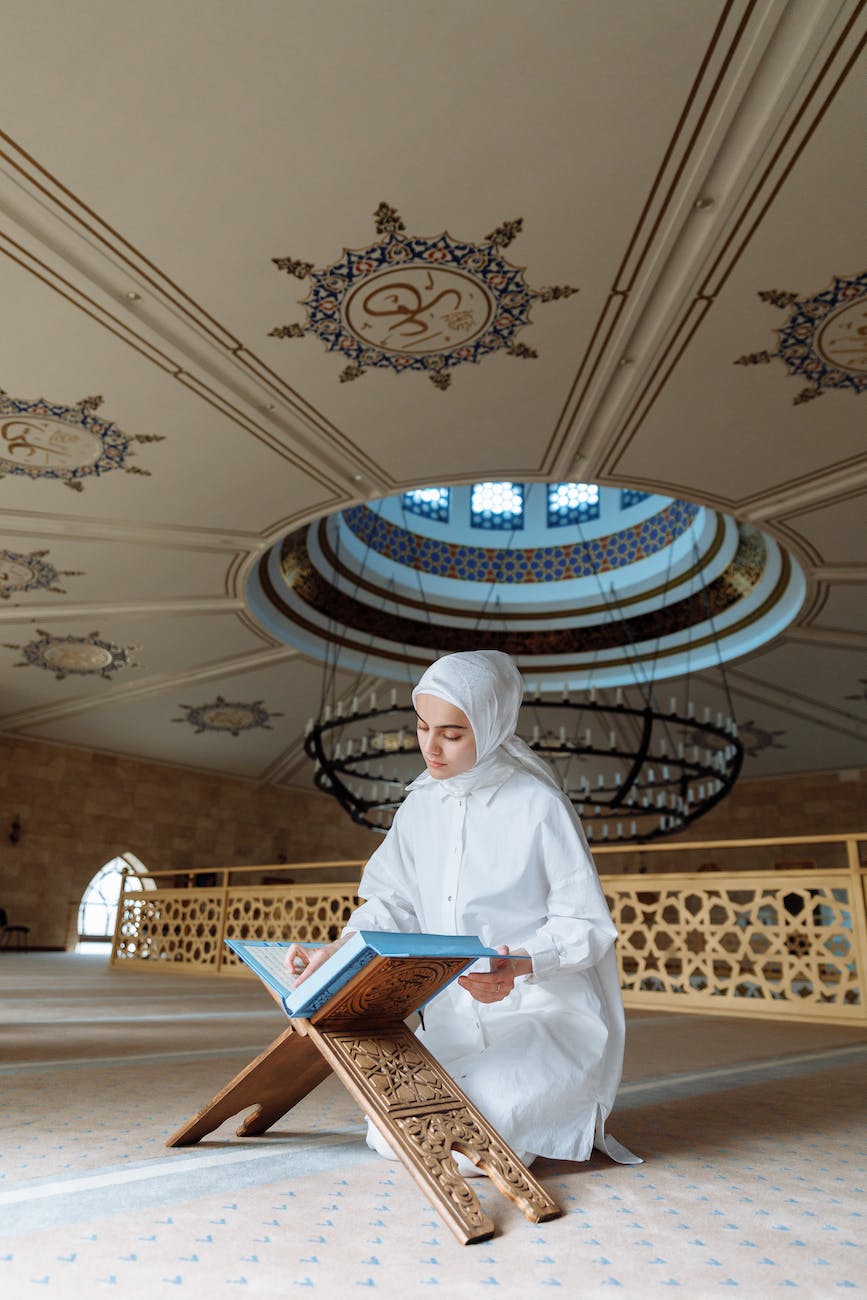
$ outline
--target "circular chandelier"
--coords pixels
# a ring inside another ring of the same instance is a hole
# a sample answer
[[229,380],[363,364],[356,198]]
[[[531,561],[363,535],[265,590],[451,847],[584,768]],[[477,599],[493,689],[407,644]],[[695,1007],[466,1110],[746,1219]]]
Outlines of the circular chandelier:
[[[673,695],[666,711],[625,688],[579,694],[545,691],[534,685],[524,696],[517,732],[552,767],[564,792],[575,807],[591,842],[645,843],[683,830],[726,796],[740,773],[744,752],[733,716],[704,707],[699,718],[691,700],[680,705]],[[303,748],[314,762],[316,787],[336,798],[357,823],[385,833],[406,795],[405,787],[424,767],[416,739],[414,709],[401,704],[393,687],[387,703],[380,704],[376,692],[324,706],[321,718],[308,724]]]
[[527,686],[516,731],[551,768],[594,843],[644,843],[681,832],[726,797],[740,774],[744,758],[724,663],[768,642],[795,618],[807,586],[797,563],[770,535],[707,506],[642,490],[585,483],[483,482],[452,486],[433,486],[354,505],[293,530],[264,553],[248,581],[249,607],[271,633],[324,665],[318,717],[308,723],[303,750],[314,763],[314,781],[360,825],[387,832],[412,780],[424,770],[408,688],[439,655],[465,650],[498,649],[514,657]]

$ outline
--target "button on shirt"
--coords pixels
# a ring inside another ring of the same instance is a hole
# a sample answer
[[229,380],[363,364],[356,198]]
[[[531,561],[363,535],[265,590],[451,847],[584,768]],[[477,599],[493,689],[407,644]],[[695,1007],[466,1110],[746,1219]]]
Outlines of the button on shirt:
[[398,811],[392,829],[367,864],[358,891],[367,900],[351,917],[346,928],[474,934],[489,944],[525,948],[532,958],[535,978],[594,965],[611,946],[616,933],[574,810],[568,800],[552,787],[528,775],[516,774],[499,784],[477,789],[459,799],[444,793],[434,783],[412,792]]
[[[392,828],[365,868],[359,887],[364,902],[351,916],[346,928],[478,935],[486,944],[527,950],[534,974],[521,978],[504,1000],[485,1006],[454,982],[427,1006],[421,1038],[493,1121],[508,1092],[508,1115],[499,1115],[505,1136],[519,1149],[570,1159],[585,1159],[613,1103],[620,1076],[624,1040],[622,1003],[613,945],[616,932],[578,820],[570,801],[551,784],[520,770],[456,797],[433,781],[411,791],[397,813]],[[503,1081],[493,1088],[483,1080],[490,1077]],[[487,1059],[496,1063],[485,1076]]]

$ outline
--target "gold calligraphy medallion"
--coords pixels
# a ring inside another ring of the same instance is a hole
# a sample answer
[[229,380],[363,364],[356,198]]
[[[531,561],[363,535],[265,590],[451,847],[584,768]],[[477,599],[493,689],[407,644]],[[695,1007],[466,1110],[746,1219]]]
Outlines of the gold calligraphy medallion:
[[134,443],[162,441],[162,435],[148,434],[127,435],[110,422],[98,417],[95,412],[104,400],[100,397],[88,397],[73,406],[51,403],[41,398],[34,401],[15,399],[0,390],[0,478],[9,475],[21,475],[34,479],[54,479],[79,492],[88,477],[99,477],[112,470],[120,469],[129,474],[148,475],[150,471],[128,464]]
[[493,315],[495,304],[491,293],[475,279],[451,268],[408,266],[374,275],[347,295],[342,309],[345,326],[363,343],[388,351],[421,354],[445,352],[472,341],[483,333]]
[[101,673],[113,664],[113,656],[109,647],[98,644],[86,643],[74,643],[63,640],[51,643],[43,649],[42,658],[45,667],[56,672],[69,673]]
[[213,702],[198,706],[179,705],[185,716],[173,719],[174,722],[185,722],[194,727],[196,735],[207,731],[228,733],[236,737],[242,732],[257,729],[273,729],[270,724],[271,718],[282,717],[282,713],[270,712],[264,708],[261,699],[250,703],[230,702],[218,695]]
[[47,591],[58,594],[65,594],[64,589],[57,584],[60,576],[81,576],[81,571],[59,570],[42,558],[49,554],[49,550],[37,550],[25,555],[4,549],[0,549],[0,599],[8,599],[12,595],[36,590]]
[[854,374],[867,374],[867,295],[862,299],[844,305],[831,315],[817,333],[815,346],[818,354],[830,365]]
[[37,628],[37,639],[24,645],[4,643],[4,648],[20,650],[24,656],[15,667],[35,667],[54,673],[57,680],[63,680],[70,675],[88,675],[109,679],[114,672],[127,667],[137,667],[132,656],[137,647],[131,646],[122,647],[100,638],[98,631],[84,636],[58,636]]
[[867,270],[856,276],[834,278],[831,287],[803,300],[795,292],[775,290],[762,290],[758,297],[773,306],[792,309],[789,319],[779,332],[779,346],[776,352],[765,350],[743,355],[734,364],[745,365],[768,364],[777,357],[785,363],[791,375],[806,379],[809,384],[792,399],[795,405],[815,399],[830,389],[842,389],[861,394],[867,387]]
[[8,469],[14,469],[21,465],[64,470],[76,468],[92,467],[102,453],[102,442],[97,436],[84,429],[74,429],[56,420],[17,417],[0,421],[0,463]]
[[499,352],[524,359],[535,358],[535,350],[517,341],[517,334],[529,324],[532,305],[566,298],[578,291],[569,286],[549,286],[537,291],[526,285],[524,269],[507,261],[502,252],[523,228],[521,219],[503,223],[478,243],[456,240],[446,232],[434,237],[408,236],[396,210],[383,202],[374,214],[378,239],[363,249],[344,250],[342,258],[322,269],[293,258],[273,258],[279,269],[298,279],[311,279],[311,289],[302,303],[307,313],[307,323],[282,325],[269,332],[272,337],[296,339],[312,334],[347,361],[339,376],[342,383],[359,378],[371,368],[400,373],[409,370],[424,372],[440,391],[449,387],[453,368]]

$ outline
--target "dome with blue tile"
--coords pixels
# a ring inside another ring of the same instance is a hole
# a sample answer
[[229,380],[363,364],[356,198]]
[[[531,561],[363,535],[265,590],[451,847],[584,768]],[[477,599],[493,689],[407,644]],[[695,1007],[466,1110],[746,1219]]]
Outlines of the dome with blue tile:
[[752,526],[699,504],[636,489],[579,483],[480,482],[450,487],[433,485],[352,506],[297,529],[272,548],[251,577],[248,592],[251,609],[271,633],[322,660],[339,650],[341,663],[402,680],[445,652],[475,648],[497,648],[516,656],[523,671],[553,686],[627,685],[642,675],[669,677],[741,655],[775,637],[797,614],[806,588],[800,568],[776,541]]

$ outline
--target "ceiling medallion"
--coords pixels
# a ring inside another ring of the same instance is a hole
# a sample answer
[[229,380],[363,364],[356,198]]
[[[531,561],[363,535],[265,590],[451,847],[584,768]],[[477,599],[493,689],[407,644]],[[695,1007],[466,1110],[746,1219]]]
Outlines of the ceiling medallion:
[[786,745],[779,742],[778,738],[788,734],[785,730],[770,731],[762,727],[751,719],[739,724],[739,735],[744,748],[745,756],[752,758],[757,757],[767,749],[786,749]]
[[126,463],[133,454],[131,444],[163,441],[163,435],[149,434],[127,435],[110,422],[97,417],[95,413],[104,400],[101,396],[86,397],[73,406],[51,403],[42,398],[32,401],[13,399],[0,389],[0,479],[11,473],[36,478],[59,480],[75,491],[83,491],[84,479],[118,469],[130,474],[149,475],[150,471]]
[[38,590],[42,590],[57,594],[66,594],[65,589],[57,585],[58,578],[62,576],[81,576],[82,571],[59,571],[41,558],[49,554],[49,550],[39,550],[24,555],[0,548],[0,599],[7,600],[12,594]]
[[500,352],[527,360],[538,356],[535,350],[516,340],[518,332],[530,323],[530,309],[534,302],[550,302],[579,292],[570,286],[548,286],[534,291],[524,281],[524,269],[507,262],[501,253],[522,229],[522,218],[503,223],[478,243],[455,240],[446,232],[434,237],[406,236],[404,223],[395,208],[381,202],[374,215],[377,241],[362,249],[344,250],[343,257],[322,269],[291,258],[273,258],[277,267],[295,278],[311,280],[310,292],[301,302],[307,312],[307,323],[280,326],[270,331],[270,337],[301,338],[311,333],[348,362],[340,374],[341,383],[356,379],[372,368],[424,372],[441,391],[450,386],[452,368]]
[[110,679],[112,673],[124,668],[139,666],[130,658],[137,646],[121,647],[99,638],[99,632],[93,632],[84,637],[71,636],[59,637],[37,628],[38,640],[22,645],[3,642],[5,648],[22,651],[24,658],[15,667],[34,666],[54,673],[57,680],[63,680],[69,675],[87,675]]
[[193,726],[197,735],[207,731],[228,733],[236,737],[243,731],[258,729],[273,729],[270,724],[271,718],[282,717],[283,713],[269,712],[263,707],[261,700],[250,703],[230,702],[218,695],[214,702],[198,706],[179,705],[186,715],[172,720]]
[[763,351],[742,355],[734,364],[745,365],[769,364],[775,357],[783,360],[791,375],[808,380],[809,386],[799,391],[792,401],[797,405],[813,400],[829,389],[847,389],[858,394],[867,390],[867,271],[857,276],[834,277],[831,287],[805,299],[790,291],[762,290],[758,295],[761,300],[781,309],[792,308],[789,320],[779,332],[779,346],[776,352]]

